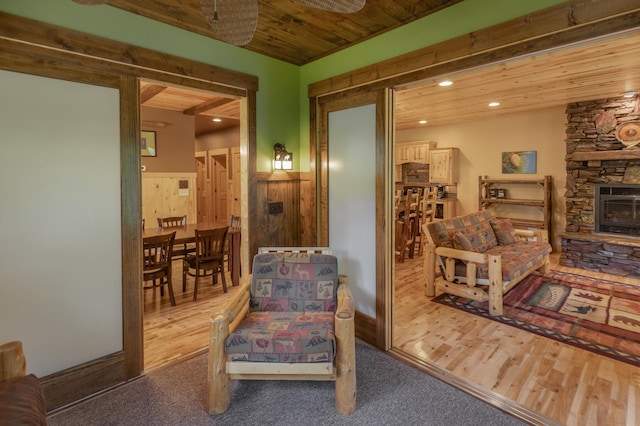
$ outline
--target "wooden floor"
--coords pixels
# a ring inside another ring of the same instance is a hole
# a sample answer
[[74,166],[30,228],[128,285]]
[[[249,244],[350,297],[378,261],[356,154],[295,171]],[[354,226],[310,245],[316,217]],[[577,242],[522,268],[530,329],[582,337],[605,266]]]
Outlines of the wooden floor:
[[144,290],[144,368],[146,372],[199,354],[207,350],[208,344],[209,319],[213,313],[227,303],[239,288],[231,285],[230,272],[226,272],[226,277],[228,292],[224,294],[220,278],[215,286],[211,286],[211,277],[199,279],[197,302],[193,301],[194,278],[187,276],[187,291],[183,293],[182,288],[182,260],[175,260],[172,265],[173,285],[176,301],[176,307],[171,307],[167,290],[161,299],[159,289]]
[[[518,405],[525,411],[537,413],[561,425],[640,425],[640,369],[636,367],[540,336],[432,302],[425,296],[422,275],[422,258],[416,258],[401,264],[396,264],[393,345],[417,363],[459,378],[464,387],[479,389],[484,396],[495,395],[497,401],[505,400]],[[629,280],[603,274],[594,274],[587,271],[558,267],[556,254],[551,261],[553,269],[617,281],[640,284],[639,280]]]
[[[466,390],[532,422],[569,425],[640,425],[640,369],[627,364],[432,302],[424,294],[421,256],[396,265],[393,339],[394,353],[402,354],[401,358]],[[188,291],[183,294],[181,286],[181,262],[174,263],[174,284],[177,306],[171,308],[167,294],[160,301],[159,290],[145,292],[144,321],[145,372],[207,351],[208,321],[211,314],[231,297],[238,288],[231,285],[227,274],[229,292],[225,295],[220,284],[211,287],[209,279],[200,283],[197,302],[192,302],[193,278],[188,278]],[[556,255],[552,262],[554,269],[594,276],[586,271],[558,267]],[[640,284],[637,280],[622,280],[612,276],[595,274],[602,278]],[[461,410],[465,407],[451,407]]]

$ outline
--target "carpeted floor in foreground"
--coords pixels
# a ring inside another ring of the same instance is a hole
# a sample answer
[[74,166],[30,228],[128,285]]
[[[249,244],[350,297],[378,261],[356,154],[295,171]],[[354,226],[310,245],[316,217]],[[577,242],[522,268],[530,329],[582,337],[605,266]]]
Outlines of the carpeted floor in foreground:
[[206,355],[202,355],[170,367],[152,373],[140,379],[48,417],[50,426],[97,425],[366,425],[522,425],[520,421],[399,361],[362,343],[357,343],[357,407],[355,413],[348,416],[337,413],[335,409],[335,386],[334,382],[231,381],[231,407],[223,415],[209,416],[206,412]]

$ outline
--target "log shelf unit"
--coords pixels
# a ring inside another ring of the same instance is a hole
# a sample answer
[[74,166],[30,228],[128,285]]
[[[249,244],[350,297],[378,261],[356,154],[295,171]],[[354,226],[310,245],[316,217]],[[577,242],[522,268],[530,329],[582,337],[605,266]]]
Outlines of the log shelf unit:
[[[542,220],[524,219],[502,215],[499,217],[509,218],[516,228],[529,228],[546,229],[549,234],[551,233],[551,211],[552,189],[552,176],[547,175],[540,179],[491,179],[486,176],[479,176],[479,210],[488,209],[493,204],[525,206],[530,206],[538,208],[542,214]],[[511,188],[515,188],[524,185],[530,186],[535,185],[541,189],[540,197],[532,198],[516,198],[510,197],[494,198],[490,196],[491,190]]]

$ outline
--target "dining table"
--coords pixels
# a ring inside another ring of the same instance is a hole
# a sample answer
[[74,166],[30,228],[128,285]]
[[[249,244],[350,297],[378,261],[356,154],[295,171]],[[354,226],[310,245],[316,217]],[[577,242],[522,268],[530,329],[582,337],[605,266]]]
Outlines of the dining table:
[[[153,236],[167,234],[176,231],[174,244],[195,243],[195,230],[203,230],[220,228],[230,225],[224,222],[201,222],[188,224],[182,226],[168,227],[156,227],[143,229],[142,234],[143,238]],[[229,227],[227,235],[227,240],[229,243],[229,260],[231,272],[231,278],[233,286],[238,286],[240,282],[241,271],[240,252],[241,235],[240,228],[233,227]]]

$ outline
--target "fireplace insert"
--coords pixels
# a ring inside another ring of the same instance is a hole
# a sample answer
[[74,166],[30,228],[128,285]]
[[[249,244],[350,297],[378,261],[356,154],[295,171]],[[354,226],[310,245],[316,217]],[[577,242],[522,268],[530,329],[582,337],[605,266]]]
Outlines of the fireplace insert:
[[601,233],[620,234],[632,236],[640,236],[640,185],[614,184],[596,184],[595,215],[595,231]]

